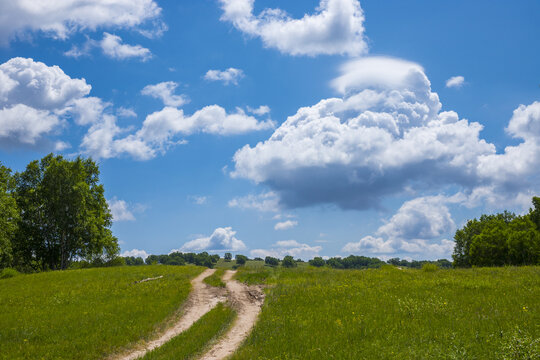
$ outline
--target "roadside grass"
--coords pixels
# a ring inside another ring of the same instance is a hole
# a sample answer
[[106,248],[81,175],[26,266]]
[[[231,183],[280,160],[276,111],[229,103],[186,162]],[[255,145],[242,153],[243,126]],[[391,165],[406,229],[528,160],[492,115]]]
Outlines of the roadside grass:
[[254,284],[258,280],[274,285],[267,288],[267,296],[258,323],[244,344],[232,358],[236,360],[247,359],[527,359],[540,358],[540,267],[477,268],[428,271],[414,270],[400,270],[391,267],[375,270],[335,270],[327,268],[318,269],[310,267],[293,269],[261,269],[258,276],[255,270],[244,269],[237,274],[237,279]]
[[261,284],[265,284],[269,285],[277,281],[278,268],[265,265],[264,262],[258,261],[248,261],[245,266],[238,268],[235,279],[241,282],[245,283],[249,285]]
[[142,360],[149,360],[190,359],[195,358],[210,348],[210,346],[222,336],[231,326],[236,315],[232,309],[220,302],[217,306],[202,317],[188,329],[165,344],[161,347],[147,354]]
[[214,287],[219,287],[223,288],[227,285],[222,281],[221,277],[222,278],[226,270],[222,268],[218,268],[211,276],[206,277],[203,281],[207,284]]
[[[146,340],[157,331],[161,330],[176,313],[191,289],[190,280],[203,271],[204,267],[152,265],[46,272],[0,280],[0,359],[96,359],[104,357],[142,339]],[[135,283],[141,279],[164,276],[157,280]]]
[[226,261],[222,258],[220,258],[216,264],[215,263],[214,268],[219,269],[225,269],[232,270],[235,265],[236,265],[236,260]]

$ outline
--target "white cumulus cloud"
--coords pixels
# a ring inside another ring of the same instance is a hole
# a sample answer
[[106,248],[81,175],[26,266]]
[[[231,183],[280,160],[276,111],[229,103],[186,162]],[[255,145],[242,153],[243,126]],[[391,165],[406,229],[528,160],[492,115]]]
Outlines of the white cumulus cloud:
[[144,250],[137,249],[133,249],[129,251],[125,251],[120,254],[120,256],[125,257],[136,257],[134,258],[140,257],[144,260],[150,255]]
[[304,243],[300,243],[295,240],[287,240],[283,241],[279,241],[274,244],[268,249],[254,249],[249,252],[252,257],[259,257],[263,258],[267,256],[270,256],[282,259],[285,256],[289,255],[295,258],[300,258],[304,260],[312,259],[314,257],[319,256],[320,251],[322,250],[322,246],[311,246]]
[[298,225],[298,222],[293,220],[287,220],[285,221],[279,222],[275,224],[274,229],[277,230],[285,230],[289,229]]
[[265,9],[258,15],[253,15],[254,0],[220,0],[223,12],[221,20],[232,23],[234,27],[249,36],[260,37],[266,47],[275,48],[284,54],[313,56],[321,54],[346,54],[354,56],[367,52],[367,45],[364,38],[364,15],[358,0],[322,0],[313,14],[306,14],[300,19],[291,18],[286,12],[280,9]]
[[120,200],[115,197],[112,199],[108,200],[109,207],[113,218],[113,221],[117,222],[122,221],[134,221],[135,217],[127,202],[123,200]]
[[244,242],[236,238],[236,231],[233,231],[231,227],[220,228],[215,229],[211,236],[203,237],[187,242],[179,249],[171,250],[171,252],[179,251],[182,252],[217,251],[238,251],[246,249]]
[[167,82],[163,82],[153,85],[148,85],[141,90],[141,94],[149,96],[163,101],[164,105],[172,107],[180,107],[188,101],[184,95],[175,95],[174,92],[178,85],[176,82],[169,81]]
[[104,33],[104,37],[99,43],[99,45],[105,55],[114,59],[121,60],[131,58],[138,58],[142,60],[142,61],[146,61],[152,57],[150,50],[139,45],[135,45],[123,44],[121,37],[108,33]]
[[237,85],[239,80],[244,77],[244,72],[240,69],[233,68],[229,68],[223,71],[217,70],[208,70],[203,79],[210,81],[220,81],[227,85],[232,84]]
[[[19,37],[24,37],[34,32],[39,32],[55,38],[64,39],[68,38],[72,33],[88,29],[93,31],[99,28],[140,28],[142,24],[149,20],[153,21],[152,26],[158,29],[165,27],[158,19],[161,13],[161,9],[154,0],[88,0],[84,1],[74,0],[50,1],[18,0],[16,1],[0,1],[0,45],[7,45],[10,40]],[[140,31],[152,32],[141,27]]]
[[465,78],[462,76],[453,76],[446,81],[446,87],[451,88],[459,88],[463,86],[465,82]]

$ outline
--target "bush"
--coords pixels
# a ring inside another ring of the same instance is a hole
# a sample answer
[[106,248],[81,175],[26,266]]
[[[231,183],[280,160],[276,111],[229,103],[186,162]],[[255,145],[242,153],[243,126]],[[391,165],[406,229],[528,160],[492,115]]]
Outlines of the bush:
[[20,275],[20,274],[17,270],[10,268],[4,268],[0,273],[0,279],[5,279],[14,277]]
[[236,264],[239,265],[244,265],[248,259],[246,256],[242,255],[236,255],[235,260],[236,258]]
[[288,268],[292,268],[297,266],[297,264],[294,260],[292,256],[285,256],[282,262],[282,266]]
[[308,261],[311,266],[320,267],[324,266],[326,263],[324,259],[321,258],[323,257],[316,257],[313,259]]
[[427,272],[434,272],[438,270],[439,268],[436,264],[432,263],[424,263],[422,267],[422,271]]
[[272,266],[277,266],[279,265],[279,261],[278,259],[273,257],[267,256],[265,259],[265,264]]

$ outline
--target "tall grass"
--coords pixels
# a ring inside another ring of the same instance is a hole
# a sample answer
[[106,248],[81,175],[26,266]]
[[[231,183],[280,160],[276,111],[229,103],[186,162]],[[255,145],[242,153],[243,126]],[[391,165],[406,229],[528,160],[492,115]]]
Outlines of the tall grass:
[[[99,268],[82,270],[60,271],[21,276],[0,280],[0,359],[99,359],[129,344],[148,337],[163,325],[165,321],[173,315],[188,296],[190,289],[190,280],[205,268],[192,266],[141,266],[133,267]],[[138,283],[141,279],[157,277],[163,275],[161,279]]]
[[229,307],[220,302],[216,307],[206,314],[187,330],[174,338],[159,348],[147,354],[143,359],[149,360],[192,359],[199,355],[228,330],[235,317],[235,312]]
[[[433,271],[401,270],[388,267],[380,270],[354,270],[310,269],[276,270],[277,279],[267,290],[267,298],[256,327],[243,346],[231,359],[382,359],[534,359],[540,347],[540,267],[506,268],[487,268]],[[239,276],[250,281],[254,279],[252,272],[247,270]]]
[[224,276],[225,269],[221,268],[215,271],[211,276],[206,277],[203,281],[207,284],[214,287],[219,287],[223,288],[227,285],[222,281],[223,274]]

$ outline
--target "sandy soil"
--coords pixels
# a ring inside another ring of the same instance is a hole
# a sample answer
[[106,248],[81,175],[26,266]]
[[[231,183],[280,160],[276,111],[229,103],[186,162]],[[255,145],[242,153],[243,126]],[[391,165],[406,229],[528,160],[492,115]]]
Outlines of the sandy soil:
[[204,360],[213,360],[224,359],[233,354],[236,349],[240,346],[244,339],[248,336],[256,322],[260,310],[264,301],[264,294],[259,287],[250,287],[235,280],[231,280],[235,272],[230,270],[225,273],[223,279],[226,283],[230,302],[237,312],[238,316],[232,327],[226,335],[205,354],[199,359]]
[[191,281],[192,289],[187,301],[183,307],[183,315],[172,327],[167,330],[156,339],[146,344],[142,347],[133,350],[120,356],[113,358],[119,360],[133,360],[142,357],[148,352],[162,345],[187,329],[195,322],[214,307],[220,302],[226,301],[226,289],[212,287],[204,283],[203,280],[214,273],[215,269],[207,269],[202,273]]

